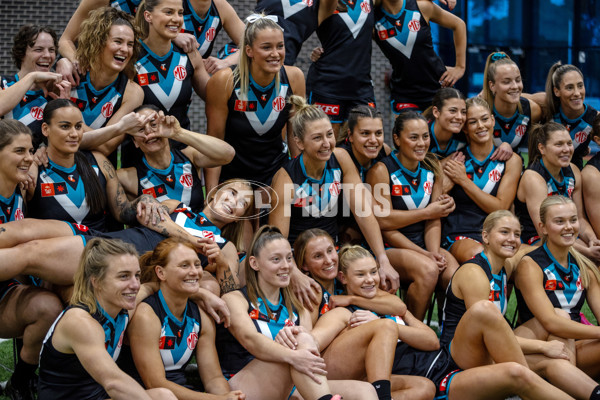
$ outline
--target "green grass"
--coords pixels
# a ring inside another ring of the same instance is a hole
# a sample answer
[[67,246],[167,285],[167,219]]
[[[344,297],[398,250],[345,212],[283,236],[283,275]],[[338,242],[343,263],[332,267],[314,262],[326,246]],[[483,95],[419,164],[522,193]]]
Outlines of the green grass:
[[[8,380],[12,373],[14,367],[13,360],[13,344],[12,339],[4,342],[0,343],[0,382],[4,382]],[[2,396],[0,394],[0,400],[8,400],[8,397]]]

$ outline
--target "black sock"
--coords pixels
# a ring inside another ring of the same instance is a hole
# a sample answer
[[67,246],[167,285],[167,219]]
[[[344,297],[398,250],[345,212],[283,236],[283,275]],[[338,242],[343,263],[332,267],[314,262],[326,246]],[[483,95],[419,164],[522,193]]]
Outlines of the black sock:
[[27,363],[19,358],[15,367],[15,369],[11,378],[11,382],[14,387],[22,388],[26,388],[33,377],[38,366]]
[[593,390],[590,397],[590,400],[600,400],[600,384],[593,389]]
[[326,394],[328,395],[325,395],[321,397],[318,399],[316,400],[330,400],[333,396],[330,394]]
[[379,400],[392,400],[391,393],[391,384],[389,380],[380,380],[372,383],[372,384],[376,390],[378,397]]

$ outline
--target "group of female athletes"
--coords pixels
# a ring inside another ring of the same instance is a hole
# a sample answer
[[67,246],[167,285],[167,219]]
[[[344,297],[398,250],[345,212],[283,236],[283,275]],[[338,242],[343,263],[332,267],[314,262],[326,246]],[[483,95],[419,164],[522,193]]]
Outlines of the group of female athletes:
[[[255,13],[242,20],[226,0],[81,0],[59,41],[52,27],[24,25],[15,36],[12,54],[18,73],[0,77],[0,315],[0,337],[18,338],[18,363],[3,392],[12,399],[359,399],[503,399],[516,395],[523,399],[600,399],[600,329],[581,314],[585,301],[595,316],[600,317],[600,212],[593,205],[599,195],[600,155],[587,160],[591,141],[600,144],[600,116],[585,102],[584,76],[576,66],[557,63],[549,70],[545,93],[525,94],[518,65],[501,51],[487,58],[481,95],[468,99],[452,85],[465,74],[466,28],[462,20],[429,0],[322,0],[316,1],[258,0]],[[391,105],[396,116],[392,134],[393,149],[384,143],[382,114],[377,110],[370,75],[372,38],[392,64]],[[446,67],[432,48],[430,21],[453,30],[457,65]],[[321,42],[307,76],[293,65],[304,41],[315,31]],[[206,135],[191,131],[188,109],[195,91],[206,104]],[[422,321],[436,291],[445,298],[440,336]],[[516,327],[503,318],[512,289],[519,301]],[[232,42],[215,56],[214,38],[224,28]],[[199,376],[194,379],[188,368],[194,356]]]

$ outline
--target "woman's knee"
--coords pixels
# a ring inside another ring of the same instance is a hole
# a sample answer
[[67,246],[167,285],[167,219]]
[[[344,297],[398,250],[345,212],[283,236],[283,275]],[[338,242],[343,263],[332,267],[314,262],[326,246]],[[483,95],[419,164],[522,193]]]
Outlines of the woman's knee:
[[151,389],[146,391],[149,396],[152,400],[177,400],[177,398],[171,390],[164,388],[154,388],[156,389]]
[[535,373],[525,366],[515,362],[507,362],[503,363],[497,364],[501,370],[502,375],[510,382],[515,389],[519,389],[529,388],[534,385],[534,381],[539,378]]

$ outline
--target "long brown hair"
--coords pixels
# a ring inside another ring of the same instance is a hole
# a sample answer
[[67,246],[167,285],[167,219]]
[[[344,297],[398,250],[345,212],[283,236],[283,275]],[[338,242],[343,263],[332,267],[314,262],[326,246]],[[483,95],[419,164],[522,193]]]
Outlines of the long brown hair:
[[[269,225],[264,225],[259,228],[255,234],[251,245],[245,260],[246,286],[249,300],[254,306],[258,307],[258,298],[262,298],[266,306],[266,297],[263,292],[258,283],[258,272],[252,268],[249,261],[251,257],[256,258],[267,244],[275,240],[286,240],[277,227]],[[289,285],[281,290],[284,302],[290,316],[292,316],[294,308],[298,311],[303,310],[303,305],[295,296]],[[272,316],[271,311],[267,305],[267,309],[270,319]]]
[[[427,126],[427,122],[424,116],[414,111],[407,111],[397,116],[394,124],[392,134],[400,138],[402,132],[406,123],[412,120],[419,120],[423,121]],[[440,177],[442,173],[441,166],[436,156],[432,152],[427,151],[423,164],[425,168],[433,172],[436,179]],[[397,150],[400,150],[398,145],[394,141],[394,145]]]

